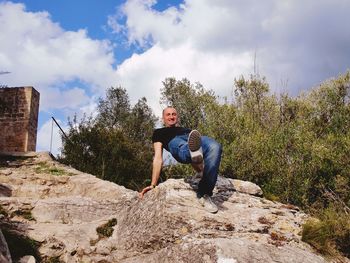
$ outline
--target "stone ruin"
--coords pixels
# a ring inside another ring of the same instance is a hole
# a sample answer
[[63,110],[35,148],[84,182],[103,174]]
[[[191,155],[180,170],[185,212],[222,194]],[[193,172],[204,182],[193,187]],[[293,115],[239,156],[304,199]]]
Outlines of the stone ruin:
[[0,153],[11,153],[35,151],[36,149],[36,144],[38,120],[39,103],[40,95],[33,87],[5,87],[0,89]]

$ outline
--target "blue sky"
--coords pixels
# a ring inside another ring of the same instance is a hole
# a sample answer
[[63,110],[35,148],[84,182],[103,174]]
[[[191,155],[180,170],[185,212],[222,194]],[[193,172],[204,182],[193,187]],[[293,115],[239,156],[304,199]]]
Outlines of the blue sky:
[[[46,11],[49,12],[52,21],[60,24],[60,26],[66,30],[76,31],[80,29],[87,29],[89,37],[96,39],[109,39],[112,41],[118,40],[117,36],[111,34],[110,30],[106,29],[108,16],[114,14],[117,9],[126,1],[124,0],[54,0],[35,0],[17,1],[17,0],[12,3],[21,3],[25,4],[27,11],[34,12]],[[114,54],[117,62],[121,63],[125,59],[131,56],[135,52],[140,52],[143,50],[136,49],[121,43],[116,44],[116,45]],[[156,10],[161,11],[172,6],[177,6],[183,1],[179,0],[165,0],[159,1],[152,7]]]
[[[343,73],[350,68],[350,15],[350,0],[319,0],[316,5],[314,0],[297,1],[293,0],[248,0],[172,0],[115,0],[50,0],[0,1],[0,71],[10,71],[12,74],[0,75],[0,84],[11,86],[34,86],[41,94],[37,150],[49,150],[51,126],[50,116],[54,116],[66,129],[68,116],[95,113],[97,99],[111,86],[121,86],[127,89],[132,104],[144,95],[157,115],[161,112],[159,99],[162,82],[166,77],[187,78],[192,82],[199,82],[221,96],[229,96],[232,91],[233,79],[242,75],[247,76],[253,72],[255,55],[259,74],[267,77],[272,93],[287,92],[293,95],[318,85],[325,80]],[[55,131],[53,152],[57,153],[60,146],[59,133]]]

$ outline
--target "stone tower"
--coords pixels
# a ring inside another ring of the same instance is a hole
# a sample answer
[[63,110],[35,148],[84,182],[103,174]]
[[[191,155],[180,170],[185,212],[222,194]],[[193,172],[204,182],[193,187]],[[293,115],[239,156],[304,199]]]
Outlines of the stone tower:
[[9,88],[5,87],[6,88],[0,88],[0,153],[23,152],[36,151],[36,145],[39,104],[40,94],[32,87],[13,87]]

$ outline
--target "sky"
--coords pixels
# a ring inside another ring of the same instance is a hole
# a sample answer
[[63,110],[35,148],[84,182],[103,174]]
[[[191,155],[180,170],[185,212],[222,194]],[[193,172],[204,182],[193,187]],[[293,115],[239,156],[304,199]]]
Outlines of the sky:
[[59,122],[63,129],[67,129],[67,117],[95,114],[98,98],[103,97],[107,88],[121,86],[126,89],[132,103],[145,96],[155,114],[159,116],[162,109],[159,101],[162,82],[166,77],[187,78],[193,83],[200,82],[205,88],[213,90],[218,96],[231,96],[234,79],[243,76],[247,77],[255,71],[266,78],[273,93],[287,92],[293,96],[317,86],[325,80],[346,72],[350,67],[350,15],[350,0],[214,0],[48,0],[0,1],[0,71],[7,71],[12,73],[0,75],[0,84],[11,87],[32,86],[41,93],[37,145],[37,151],[51,151],[55,154],[59,153],[60,143],[58,128],[54,127],[51,149],[52,116]]

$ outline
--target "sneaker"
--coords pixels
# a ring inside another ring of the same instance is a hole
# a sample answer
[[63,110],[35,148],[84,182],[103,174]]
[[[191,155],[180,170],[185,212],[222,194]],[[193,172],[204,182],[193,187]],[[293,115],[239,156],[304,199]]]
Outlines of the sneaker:
[[192,161],[194,163],[202,163],[203,161],[203,153],[201,145],[201,134],[196,130],[192,130],[189,135],[188,140],[188,144]]
[[208,212],[212,213],[216,213],[218,212],[218,208],[214,202],[212,200],[210,196],[206,195],[202,196],[204,197],[199,198],[199,202]]

